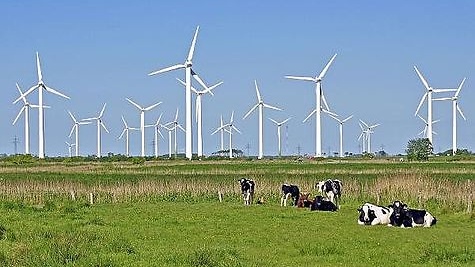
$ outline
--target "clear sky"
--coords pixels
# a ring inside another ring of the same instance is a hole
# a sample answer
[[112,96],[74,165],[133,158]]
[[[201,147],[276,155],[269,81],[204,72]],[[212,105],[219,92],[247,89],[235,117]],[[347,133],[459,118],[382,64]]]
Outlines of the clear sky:
[[[315,154],[315,119],[301,122],[315,107],[315,89],[312,83],[284,79],[284,75],[316,76],[334,53],[339,53],[323,82],[325,95],[332,111],[343,117],[355,115],[344,127],[345,151],[359,152],[359,118],[371,124],[380,123],[372,137],[372,150],[383,149],[391,154],[403,153],[408,141],[416,137],[425,125],[413,114],[425,90],[412,65],[416,65],[434,88],[457,87],[463,77],[468,77],[458,101],[468,121],[458,120],[458,147],[474,150],[475,123],[474,85],[475,75],[475,21],[473,17],[475,1],[186,1],[87,1],[0,1],[0,81],[2,93],[0,119],[0,153],[14,153],[14,136],[19,137],[18,152],[24,152],[23,117],[12,127],[12,122],[21,107],[11,103],[18,97],[15,81],[25,90],[37,83],[35,53],[40,52],[44,81],[47,85],[71,97],[69,101],[49,93],[44,102],[52,107],[46,111],[46,156],[68,155],[66,142],[72,125],[67,110],[82,118],[96,116],[103,104],[108,103],[103,119],[111,134],[103,133],[103,152],[125,153],[124,140],[116,140],[123,128],[120,116],[124,115],[131,126],[139,127],[139,111],[124,99],[130,98],[145,107],[161,100],[161,105],[145,115],[147,124],[154,123],[161,112],[165,123],[173,119],[176,108],[180,108],[180,121],[184,126],[184,90],[175,78],[184,78],[184,70],[149,77],[146,73],[185,61],[196,26],[200,26],[194,58],[194,68],[209,85],[222,80],[224,85],[217,88],[213,97],[208,95],[203,98],[204,153],[208,155],[218,149],[218,136],[209,135],[218,126],[221,113],[227,121],[233,109],[235,113],[235,125],[243,132],[233,137],[235,146],[253,155],[257,154],[258,118],[256,113],[243,120],[243,116],[256,102],[254,79],[258,81],[264,101],[280,107],[285,111],[265,110],[264,139],[264,155],[277,155],[276,127],[267,118],[279,120],[292,117],[283,131],[283,154],[296,154],[299,146],[302,153]],[[434,103],[434,119],[441,119],[435,126],[434,147],[437,152],[451,148],[452,122],[450,102]],[[331,118],[323,115],[322,147],[325,153],[338,151],[338,125]],[[90,124],[80,128],[81,155],[96,153],[96,128]],[[35,109],[30,115],[32,154],[38,154],[38,114]],[[140,134],[134,131],[131,136],[131,154],[140,155]],[[146,129],[146,153],[152,155],[153,130]],[[160,140],[160,154],[168,152],[168,140]],[[180,132],[178,140],[179,151],[184,152],[184,134]],[[38,103],[37,92],[29,96],[29,102]],[[425,104],[420,115],[427,117]]]

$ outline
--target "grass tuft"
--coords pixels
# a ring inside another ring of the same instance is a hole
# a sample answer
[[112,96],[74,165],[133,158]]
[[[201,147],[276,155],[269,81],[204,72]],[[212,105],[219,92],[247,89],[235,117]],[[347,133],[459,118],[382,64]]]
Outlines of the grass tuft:
[[236,250],[230,249],[222,249],[202,248],[194,251],[189,257],[189,262],[191,266],[196,267],[218,267],[237,266],[241,266],[241,259],[239,254]]
[[471,263],[475,261],[475,252],[471,251],[467,248],[463,249],[454,249],[444,245],[440,245],[436,246],[430,246],[422,251],[422,255],[419,258],[419,263],[426,264],[430,263],[443,264],[464,264]]

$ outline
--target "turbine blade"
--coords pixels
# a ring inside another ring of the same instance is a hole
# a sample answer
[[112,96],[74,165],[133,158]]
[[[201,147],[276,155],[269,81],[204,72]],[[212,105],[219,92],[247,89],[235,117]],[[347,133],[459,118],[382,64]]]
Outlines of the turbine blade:
[[466,119],[466,118],[463,113],[461,109],[458,104],[457,102],[456,107],[457,109],[460,114],[465,121]]
[[122,115],[121,118],[126,129],[127,127],[128,129],[128,126],[126,122],[124,117]]
[[330,109],[326,100],[325,96],[323,92],[323,89],[321,89],[321,98],[324,105],[327,110],[329,111]]
[[36,52],[36,59],[37,67],[38,81],[42,81],[42,75],[40,61],[39,54],[40,53]]
[[231,116],[229,125],[230,124],[234,123],[233,122],[234,115],[234,111],[233,109]]
[[106,107],[106,103],[104,103],[103,107],[98,117],[99,118],[101,118],[102,117]]
[[426,120],[421,116],[418,114],[416,115],[427,125],[428,124]]
[[208,89],[208,87],[204,82],[199,76],[196,72],[193,71],[193,69],[191,70],[192,72],[192,76],[204,89]]
[[15,104],[21,99],[24,97],[25,97],[37,88],[38,88],[38,85],[35,85],[30,88],[23,94],[14,101],[13,104]]
[[19,92],[20,96],[24,103],[24,104],[28,104],[28,103],[20,88],[21,87],[17,84],[19,83],[16,83],[16,87]]
[[168,67],[152,72],[148,74],[148,76],[152,76],[158,74],[179,69],[187,67],[183,64],[178,64]]
[[139,105],[130,99],[128,98],[126,98],[127,101],[136,107],[140,110],[143,110],[143,108]]
[[[185,86],[186,89],[186,83],[180,79],[179,78],[175,78],[184,86]],[[192,86],[191,85],[191,90],[196,94],[198,94],[198,91]]]
[[426,80],[425,80],[423,76],[419,71],[415,65],[414,68],[417,74],[427,90],[430,90],[430,87]]
[[15,124],[19,118],[20,116],[26,108],[26,106],[23,106],[20,110],[13,122],[12,125],[16,125]]
[[154,108],[162,103],[163,102],[160,102],[156,103],[150,106],[145,108],[145,109],[143,110],[148,111]]
[[264,107],[280,111],[282,111],[282,109],[271,105],[267,104],[264,103],[263,105]]
[[160,121],[162,117],[163,113],[161,113],[158,118],[155,125],[156,126],[160,125]]
[[178,119],[179,110],[177,107],[175,118],[174,122],[175,120],[175,122],[179,120]]
[[337,114],[325,109],[321,109],[322,111],[323,112],[329,115],[331,115],[337,117],[338,115]]
[[370,128],[369,125],[360,119],[360,121],[362,124],[363,125],[367,128]]
[[100,124],[104,129],[108,134],[109,132],[109,131],[106,127],[104,123],[101,121],[100,120]]
[[296,80],[300,80],[307,81],[316,82],[316,79],[312,77],[308,77],[296,76],[285,76],[285,78],[290,79]]
[[255,88],[257,96],[257,97],[259,104],[262,100],[258,87],[257,80],[255,80]]
[[268,118],[268,119],[277,125],[279,125],[279,123],[275,120],[271,118]]
[[77,126],[78,125],[74,124],[73,125],[70,131],[69,137],[71,137],[72,134],[74,130]]
[[184,132],[186,132],[186,130],[179,124],[177,124],[176,127],[177,127]]
[[222,82],[223,81],[219,82],[216,84],[201,92],[205,93],[209,93],[208,92],[213,96],[214,96],[214,93],[211,91],[220,85],[224,83]]
[[291,118],[292,117],[290,117],[286,119],[280,123],[282,125],[289,121]]
[[314,111],[313,109],[311,113],[309,113],[309,114],[303,121],[304,124],[315,112],[316,114],[316,109],[314,109]]
[[458,90],[456,89],[433,89],[433,92],[437,93],[446,92],[455,92]]
[[196,41],[199,29],[199,26],[197,26],[192,42],[187,59],[187,61],[192,61],[193,56],[196,43]]
[[77,123],[77,121],[71,112],[68,110],[68,112],[74,123]]
[[127,130],[125,127],[118,138],[119,139],[121,139],[124,134]]
[[233,125],[231,126],[232,128],[233,129],[240,134],[241,134],[241,132],[238,128]]
[[250,109],[245,115],[243,118],[244,119],[248,117],[259,105],[259,103],[257,104]]
[[342,122],[338,117],[331,114],[328,114],[329,116],[330,117],[337,121],[341,124]]
[[455,97],[458,97],[459,94],[463,85],[465,82],[466,78],[464,78],[460,84],[455,94]]
[[421,99],[421,101],[420,101],[415,113],[415,115],[418,114],[419,110],[427,96],[427,92],[426,92]]
[[354,115],[352,115],[350,116],[345,119],[340,122],[343,123],[344,123],[352,118]]
[[67,99],[69,99],[71,98],[51,88],[46,86],[45,84],[44,87],[47,91],[52,93],[58,95]]
[[330,66],[334,60],[336,58],[337,54],[334,54],[334,55],[327,64],[324,68],[320,74],[317,79],[319,80],[323,79]]

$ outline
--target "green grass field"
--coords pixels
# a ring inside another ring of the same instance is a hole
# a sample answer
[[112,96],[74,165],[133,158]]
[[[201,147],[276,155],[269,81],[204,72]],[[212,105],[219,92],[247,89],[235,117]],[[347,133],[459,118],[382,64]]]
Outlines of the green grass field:
[[[290,266],[475,266],[475,214],[470,210],[473,199],[471,183],[475,173],[475,164],[455,162],[447,163],[405,163],[291,162],[267,161],[259,162],[239,161],[199,162],[172,161],[140,164],[106,163],[49,163],[20,166],[0,164],[0,266]],[[413,207],[426,208],[439,220],[433,228],[400,229],[383,226],[367,227],[357,225],[357,209],[365,200],[387,204],[396,198],[406,201]],[[314,181],[336,176],[344,181],[344,194],[341,210],[335,213],[311,212],[307,209],[279,206],[279,187],[282,182],[298,183],[304,190],[311,191]],[[264,196],[267,202],[263,205],[243,206],[239,196],[238,178],[243,176],[254,178],[257,183],[257,196]],[[224,192],[224,201],[219,203],[216,191]],[[94,204],[89,204],[88,193],[94,193]],[[451,198],[455,191],[464,196]],[[71,191],[76,197],[71,201]]]

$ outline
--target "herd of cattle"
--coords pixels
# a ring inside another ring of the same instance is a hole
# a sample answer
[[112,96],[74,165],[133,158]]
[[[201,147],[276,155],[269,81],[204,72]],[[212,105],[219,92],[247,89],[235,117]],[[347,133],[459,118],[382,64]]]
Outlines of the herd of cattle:
[[[429,227],[437,223],[437,219],[427,211],[408,208],[407,204],[397,200],[385,207],[376,205],[367,202],[357,209],[359,213],[358,224],[363,225],[380,225],[378,224],[407,228],[418,226]],[[309,193],[302,193],[297,185],[287,184],[283,184],[281,188],[281,206],[287,206],[287,202],[290,197],[292,201],[292,205],[301,208],[310,208],[311,211],[317,210],[322,211],[337,211],[340,207],[340,201],[342,190],[342,181],[335,179],[329,179],[315,184],[315,189],[320,193],[313,200],[309,199]],[[252,179],[242,178],[239,181],[244,202],[245,205],[251,205],[253,201],[255,189],[255,183]],[[261,199],[258,203],[263,201]]]

